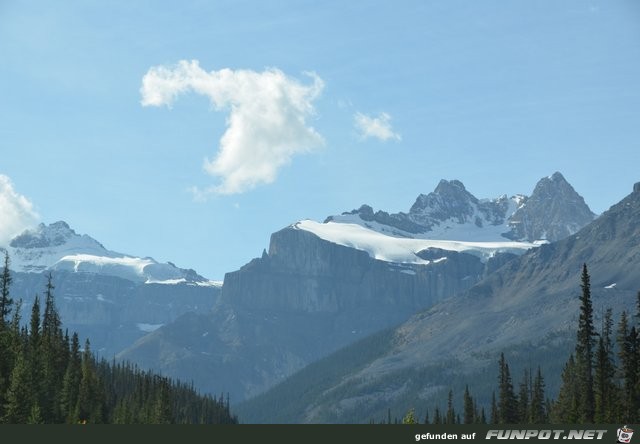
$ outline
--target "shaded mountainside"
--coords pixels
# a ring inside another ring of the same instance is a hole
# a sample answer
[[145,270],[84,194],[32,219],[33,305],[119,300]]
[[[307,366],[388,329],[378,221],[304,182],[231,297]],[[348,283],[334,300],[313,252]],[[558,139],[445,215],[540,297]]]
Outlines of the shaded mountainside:
[[219,302],[209,315],[187,315],[143,338],[119,356],[147,368],[157,369],[170,376],[193,379],[197,387],[205,391],[225,386],[235,400],[241,400],[265,390],[311,362],[372,333],[399,324],[415,312],[471,287],[491,269],[512,258],[511,254],[498,255],[485,263],[474,255],[433,249],[420,252],[426,264],[400,264],[373,259],[366,252],[328,242],[307,231],[289,227],[272,235],[269,251],[238,270],[227,274]]
[[[448,299],[412,317],[388,336],[383,347],[363,341],[340,359],[329,357],[337,368],[328,379],[315,363],[268,392],[242,405],[239,411],[246,422],[364,422],[386,418],[387,408],[392,407],[403,413],[410,407],[431,408],[439,401],[441,409],[446,407],[446,394],[451,387],[460,395],[466,382],[486,407],[495,385],[497,357],[503,350],[514,364],[514,380],[518,379],[520,369],[541,365],[546,374],[549,395],[554,396],[558,388],[560,371],[573,344],[578,315],[581,267],[586,262],[590,269],[595,322],[598,326],[605,308],[612,307],[615,317],[622,310],[634,310],[635,296],[640,286],[640,185],[636,184],[632,193],[582,230],[563,240],[534,249],[508,263],[460,296]],[[365,362],[347,358],[366,355],[378,349],[379,354]],[[299,390],[306,386],[315,393],[310,401]],[[284,404],[291,416],[278,415],[278,408]]]
[[181,269],[170,263],[160,263],[148,257],[141,258],[111,251],[90,236],[77,234],[66,222],[60,221],[48,225],[42,224],[15,237],[3,252],[8,251],[10,258],[10,269],[14,271],[13,293],[16,300],[23,299],[23,320],[28,319],[28,307],[44,286],[47,274],[51,273],[55,276],[60,314],[64,327],[72,331],[77,331],[81,338],[90,338],[95,351],[101,356],[110,358],[149,332],[171,322],[185,312],[208,313],[220,296],[220,284],[208,280],[190,269]]
[[[107,276],[94,273],[77,273],[60,271],[53,272],[58,298],[57,304],[64,327],[77,332],[81,338],[90,338],[94,350],[101,356],[109,359],[151,331],[171,322],[186,312],[208,313],[216,302],[220,295],[220,287],[212,286],[200,286],[184,283],[172,285],[156,284],[146,284],[112,276]],[[14,273],[12,291],[15,300],[23,299],[22,315],[23,321],[29,318],[28,308],[32,303],[36,294],[41,293],[47,276],[40,273]]]
[[[146,368],[156,369],[170,376],[191,380],[202,390],[216,390],[222,380],[235,401],[239,401],[260,393],[312,362],[368,335],[399,324],[415,313],[468,289],[534,244],[506,239],[500,234],[508,229],[507,217],[524,204],[522,197],[479,200],[469,193],[459,181],[442,181],[433,193],[419,197],[408,216],[385,215],[396,221],[403,219],[424,228],[432,225],[448,235],[472,233],[467,242],[433,240],[426,236],[413,236],[389,225],[366,223],[354,213],[322,224],[311,221],[302,221],[273,234],[267,251],[237,271],[226,274],[220,300],[210,314],[197,317],[187,316],[150,334],[119,355]],[[571,194],[559,192],[571,188],[558,172],[548,180],[549,186],[543,189],[561,190],[546,197],[560,204],[566,200],[580,200]],[[555,219],[541,207],[539,219]]]

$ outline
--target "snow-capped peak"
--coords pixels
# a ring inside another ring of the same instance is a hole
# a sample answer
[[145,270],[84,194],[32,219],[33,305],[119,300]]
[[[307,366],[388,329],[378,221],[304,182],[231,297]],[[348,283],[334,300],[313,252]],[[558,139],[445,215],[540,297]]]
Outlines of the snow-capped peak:
[[539,240],[555,241],[572,234],[592,220],[594,216],[582,199],[559,172],[539,180],[530,198],[518,193],[508,198],[506,194],[494,199],[479,199],[469,192],[459,180],[441,180],[433,192],[419,195],[409,212],[390,214],[383,211],[374,211],[369,205],[362,205],[360,209],[327,218],[325,222],[355,223],[382,233],[398,236],[428,239],[469,241],[503,241],[508,240],[532,242]]
[[181,269],[170,263],[160,263],[149,257],[141,258],[108,250],[99,242],[87,235],[79,235],[65,222],[59,221],[49,225],[41,224],[34,229],[27,230],[13,239],[7,248],[11,261],[11,268],[18,272],[43,272],[48,270],[109,275],[137,282],[150,283],[205,283],[210,282],[192,270]]

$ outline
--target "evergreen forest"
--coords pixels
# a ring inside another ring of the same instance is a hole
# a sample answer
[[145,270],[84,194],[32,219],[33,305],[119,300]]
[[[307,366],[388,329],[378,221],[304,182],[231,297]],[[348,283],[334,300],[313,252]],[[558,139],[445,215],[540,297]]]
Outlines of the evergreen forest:
[[230,413],[229,398],[198,394],[192,385],[172,380],[147,371],[143,371],[130,364],[99,359],[91,351],[89,338],[82,345],[77,334],[63,331],[60,317],[55,306],[53,278],[49,274],[42,300],[36,294],[28,324],[21,321],[21,301],[12,300],[10,289],[12,278],[9,268],[9,256],[5,255],[0,282],[0,423],[60,423],[79,424],[100,423],[129,424],[168,424],[172,423],[193,424],[235,424],[238,419]]

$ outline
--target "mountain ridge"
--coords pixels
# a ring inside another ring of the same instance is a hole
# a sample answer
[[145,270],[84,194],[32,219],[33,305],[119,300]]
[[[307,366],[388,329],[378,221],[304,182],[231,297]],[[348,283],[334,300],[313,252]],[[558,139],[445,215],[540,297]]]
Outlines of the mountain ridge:
[[558,171],[549,176],[541,179],[536,185],[530,197],[518,193],[509,197],[505,194],[493,199],[479,199],[469,192],[461,181],[441,179],[432,193],[419,195],[407,213],[403,212],[390,214],[384,211],[374,212],[373,208],[365,204],[358,209],[327,217],[324,222],[356,223],[390,235],[448,240],[508,240],[532,242],[545,240],[552,241],[568,236],[596,217],[583,199]]
[[[397,235],[390,226],[383,227],[361,220],[359,224],[346,219],[324,223],[300,221],[272,234],[268,250],[239,269],[226,274],[221,296],[211,313],[191,322],[184,320],[158,329],[118,355],[148,368],[164,368],[171,376],[191,378],[187,372],[195,368],[208,368],[210,372],[195,381],[207,390],[211,373],[226,380],[233,399],[239,400],[258,394],[308,364],[356,340],[404,321],[414,313],[468,289],[518,255],[540,244],[513,241],[495,234],[506,225],[493,225],[491,242],[467,242],[434,240],[424,236]],[[464,196],[473,206],[482,203],[467,192],[461,182],[442,181],[438,192]],[[471,225],[479,229],[468,211],[459,213],[465,217],[459,231]],[[185,348],[188,343],[198,344],[193,349]],[[200,340],[205,334],[209,342]],[[505,196],[500,202],[507,204]]]
[[[313,364],[305,369],[305,378],[293,376],[295,384],[287,387],[287,381],[241,408],[248,421],[258,418],[269,423],[268,415],[260,414],[253,407],[261,406],[264,412],[269,412],[270,399],[277,399],[298,416],[286,418],[279,417],[278,421],[321,422],[346,420],[360,422],[382,417],[388,407],[405,408],[424,406],[433,408],[437,399],[442,407],[449,389],[461,394],[466,382],[478,400],[488,407],[495,384],[495,373],[487,382],[486,375],[491,373],[501,352],[514,360],[512,370],[542,365],[544,371],[552,369],[544,378],[552,396],[558,388],[561,370],[573,342],[579,313],[580,273],[584,262],[589,266],[595,320],[597,326],[606,308],[612,308],[616,317],[622,309],[633,310],[640,283],[637,267],[640,257],[640,184],[635,184],[631,193],[578,232],[564,239],[533,249],[510,261],[462,294],[445,300],[415,315],[395,329],[378,356],[356,366],[346,366],[331,382],[314,373]],[[307,405],[297,405],[295,391],[286,396],[286,389],[303,385],[315,387],[316,399]],[[368,351],[350,348],[351,355],[362,355]]]

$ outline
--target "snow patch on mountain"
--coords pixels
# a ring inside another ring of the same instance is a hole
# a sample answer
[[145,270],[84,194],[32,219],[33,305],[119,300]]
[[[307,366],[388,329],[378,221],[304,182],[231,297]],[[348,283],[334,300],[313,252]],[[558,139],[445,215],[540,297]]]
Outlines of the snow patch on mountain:
[[519,254],[539,244],[534,243],[509,241],[461,241],[398,237],[385,234],[358,224],[341,222],[331,222],[321,223],[310,220],[303,220],[292,225],[293,228],[308,231],[325,240],[333,243],[365,251],[373,258],[383,261],[396,263],[419,264],[428,264],[437,262],[423,259],[418,256],[419,252],[432,248],[471,254],[480,258],[483,262],[499,253],[506,252]]
[[189,270],[181,269],[170,263],[160,263],[149,257],[142,258],[111,251],[90,236],[77,234],[67,223],[60,221],[49,225],[41,224],[35,229],[26,231],[13,239],[7,249],[11,259],[11,268],[17,272],[27,272],[64,271],[78,273],[92,273],[118,277],[136,282],[174,284],[187,283],[210,286],[218,285]]

